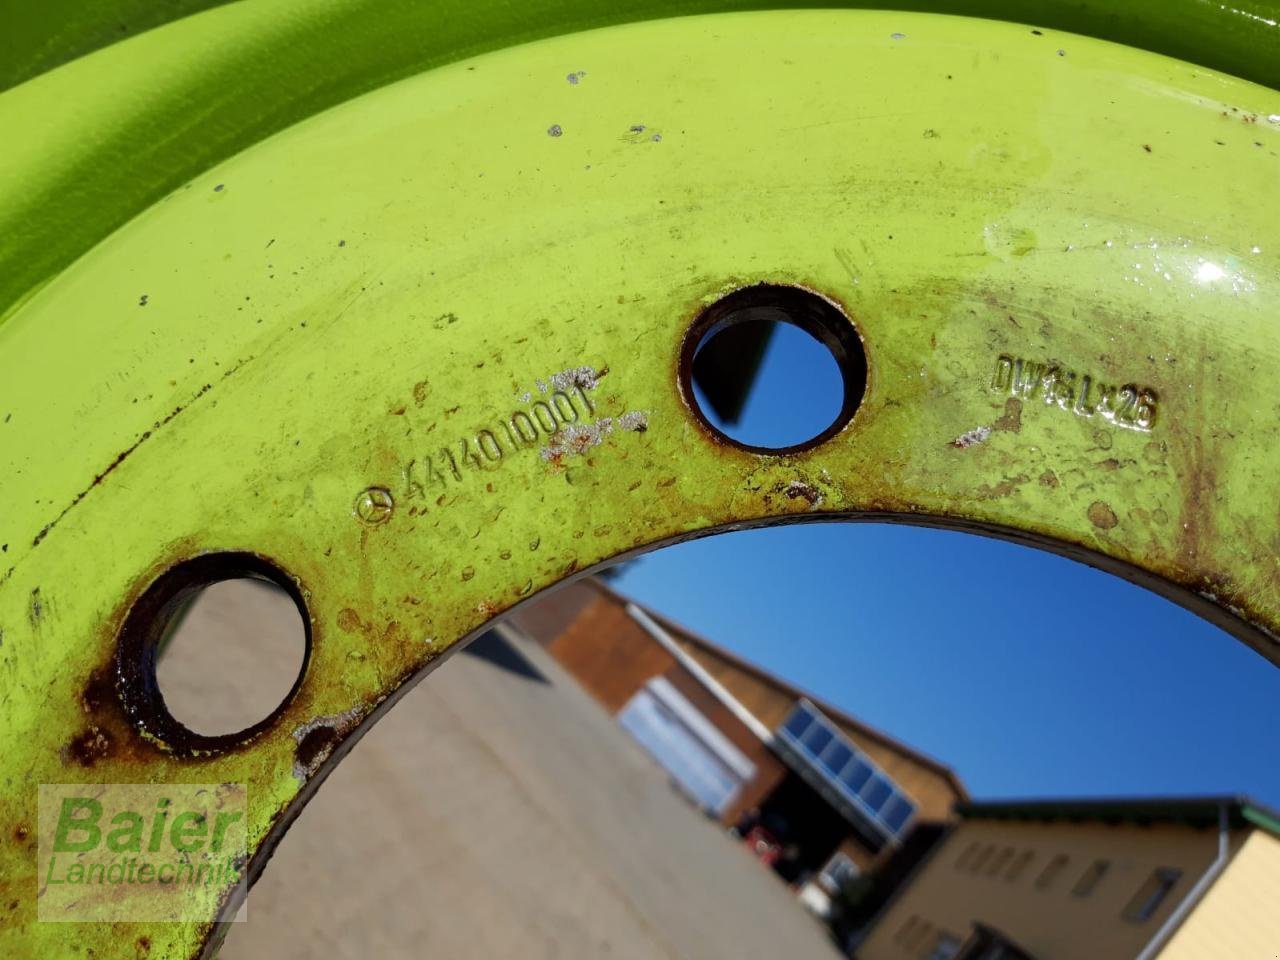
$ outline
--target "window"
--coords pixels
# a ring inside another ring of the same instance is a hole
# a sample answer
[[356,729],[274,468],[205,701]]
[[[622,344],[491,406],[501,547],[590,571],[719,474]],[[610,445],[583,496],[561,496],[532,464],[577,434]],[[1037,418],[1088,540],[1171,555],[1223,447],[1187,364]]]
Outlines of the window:
[[1036,887],[1040,889],[1049,889],[1069,864],[1069,857],[1060,854],[1055,855],[1036,880]]
[[907,946],[917,951],[921,946],[930,942],[935,932],[936,928],[928,921],[922,921],[913,934]]
[[971,873],[976,873],[980,871],[995,851],[994,847],[990,845],[984,845],[970,862],[969,867]]
[[1010,882],[1018,881],[1027,870],[1034,858],[1034,853],[1031,851],[1023,851],[1010,865],[1008,869],[1005,873],[1005,879]]
[[833,739],[820,758],[821,762],[831,771],[839,775],[853,758],[852,749],[842,741]]
[[798,710],[793,710],[788,717],[783,726],[783,731],[787,733],[792,737],[798,740],[801,739],[806,729],[811,722],[811,717],[805,712]]
[[1094,860],[1081,876],[1072,890],[1073,895],[1077,897],[1085,897],[1089,895],[1111,866],[1108,860]]
[[834,732],[823,725],[813,724],[804,736],[804,743],[814,757],[818,757],[834,736]]
[[932,924],[923,920],[916,915],[912,915],[903,925],[894,937],[894,941],[908,950],[916,950],[929,940],[934,928]]
[[868,781],[859,794],[873,811],[879,811],[893,792],[892,786],[881,776],[877,776]]
[[721,813],[734,801],[743,783],[755,776],[755,766],[713,726],[664,678],[658,677],[637,692],[618,714],[617,721],[667,772],[680,789],[702,809]]
[[956,869],[961,870],[965,868],[977,852],[980,845],[976,842],[971,842],[963,851],[956,861],[955,865]]
[[1015,854],[1015,850],[1010,847],[1006,847],[999,852],[990,862],[987,868],[986,873],[993,876],[998,874],[1005,869],[1012,860]]
[[845,771],[841,779],[855,793],[862,788],[871,776],[873,771],[869,765],[859,759],[853,765],[851,769]]
[[894,936],[894,941],[900,945],[907,943],[911,939],[919,920],[917,916],[913,915],[907,919]]
[[861,870],[854,861],[842,852],[837,852],[829,860],[819,875],[818,880],[821,886],[830,893],[834,894],[861,875]]
[[881,816],[885,823],[896,833],[901,833],[902,829],[914,811],[914,806],[900,795],[895,795],[885,806],[881,812]]
[[1153,872],[1124,910],[1123,917],[1127,920],[1140,923],[1149,920],[1155,913],[1181,877],[1181,871],[1173,868],[1159,868]]

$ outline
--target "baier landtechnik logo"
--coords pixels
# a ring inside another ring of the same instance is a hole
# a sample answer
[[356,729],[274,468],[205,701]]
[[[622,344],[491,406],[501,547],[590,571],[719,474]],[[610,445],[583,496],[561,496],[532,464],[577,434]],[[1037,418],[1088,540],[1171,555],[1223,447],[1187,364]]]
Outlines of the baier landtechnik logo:
[[[224,913],[227,905],[243,901],[247,844],[247,803],[243,784],[44,784],[39,787],[39,857],[38,920],[56,922],[207,922]],[[243,909],[234,919],[244,919]]]

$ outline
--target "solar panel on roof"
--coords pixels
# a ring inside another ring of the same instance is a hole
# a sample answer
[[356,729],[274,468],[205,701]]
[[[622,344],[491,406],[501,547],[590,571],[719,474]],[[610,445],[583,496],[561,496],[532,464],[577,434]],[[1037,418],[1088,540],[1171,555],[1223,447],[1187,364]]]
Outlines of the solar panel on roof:
[[888,836],[897,837],[903,833],[916,809],[914,803],[901,787],[848,739],[845,734],[808,701],[797,702],[777,732],[778,737],[808,762],[830,787]]

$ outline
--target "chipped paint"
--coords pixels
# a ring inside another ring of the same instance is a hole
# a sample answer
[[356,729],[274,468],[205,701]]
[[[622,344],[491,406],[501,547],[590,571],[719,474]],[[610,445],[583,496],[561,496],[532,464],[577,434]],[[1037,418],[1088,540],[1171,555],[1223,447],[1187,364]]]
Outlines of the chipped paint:
[[565,457],[584,454],[592,448],[601,444],[615,429],[644,434],[649,428],[648,415],[641,411],[628,411],[615,418],[605,417],[591,423],[580,425],[572,424],[564,427],[551,437],[551,443],[541,449],[540,456],[545,462],[558,463]]
[[803,500],[812,508],[821,507],[825,499],[821,492],[811,484],[798,480],[792,480],[781,490],[787,498]]
[[[580,366],[561,371],[552,375],[549,379],[552,389],[568,391],[576,387],[586,390],[592,390],[596,388],[600,374],[593,368],[589,366]],[[539,387],[543,389],[543,383],[539,380]],[[544,388],[542,392],[548,392]]]
[[369,710],[363,705],[357,705],[339,714],[315,718],[296,727],[292,732],[296,746],[293,776],[302,783],[315,775],[341,741],[354,729],[358,722]]
[[992,435],[992,427],[981,426],[965,432],[950,442],[951,446],[961,449],[965,449],[985,442]]

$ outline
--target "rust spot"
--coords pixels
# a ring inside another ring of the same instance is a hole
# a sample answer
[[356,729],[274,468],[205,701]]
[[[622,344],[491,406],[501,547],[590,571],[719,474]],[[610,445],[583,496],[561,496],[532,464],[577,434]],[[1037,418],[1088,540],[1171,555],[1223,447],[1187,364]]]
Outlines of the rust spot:
[[1098,463],[1098,466],[1108,471],[1114,471],[1119,469],[1121,464],[1119,460],[1115,458],[1109,458]]
[[150,938],[143,936],[138,939],[136,943],[138,948],[138,956],[143,957],[148,956],[150,953],[152,945]]
[[1142,147],[1145,152],[1150,153],[1152,152],[1152,148],[1150,144],[1143,144]]
[[417,407],[422,407],[426,400],[428,387],[427,381],[423,380],[414,384],[412,391],[413,401]]
[[470,580],[474,577],[475,573],[474,567],[468,566],[461,571],[461,578],[464,582]]
[[[1212,424],[1201,417],[1186,425],[1183,440],[1183,469],[1182,500],[1179,511],[1177,532],[1179,553],[1182,564],[1193,570],[1197,568],[1202,549],[1217,538],[1214,510],[1204,509],[1203,505],[1214,503],[1217,498],[1218,476],[1226,451],[1219,448]],[[1205,369],[1211,366],[1206,350],[1202,348],[1195,369],[1195,389],[1204,390]]]
[[1101,501],[1094,501],[1089,507],[1087,513],[1089,519],[1094,526],[1103,530],[1110,530],[1118,525],[1118,519],[1115,513],[1109,505]]
[[339,627],[344,631],[350,633],[357,632],[361,627],[361,621],[358,614],[352,608],[344,608],[337,614],[337,622]]
[[1016,433],[1020,432],[1021,427],[1022,403],[1017,397],[1010,397],[1005,400],[1004,414],[992,423],[992,429],[996,431],[1006,431]]
[[67,757],[84,767],[91,767],[99,760],[109,755],[112,749],[113,742],[109,733],[95,725],[90,725],[87,729],[70,741],[65,752]]
[[1056,475],[1052,470],[1046,470],[1039,478],[1039,482],[1046,487],[1055,488],[1059,487],[1059,480]]
[[168,623],[171,601],[207,584],[250,575],[273,582],[292,598],[302,617],[307,643],[304,665],[311,656],[311,624],[300,580],[284,572],[263,554],[199,552],[190,541],[172,544],[169,556],[152,564],[117,608],[116,615],[104,621],[104,630],[115,635],[108,661],[97,672],[114,678],[114,697],[100,676],[90,675],[80,693],[80,704],[93,715],[88,732],[75,737],[64,751],[64,761],[73,758],[90,764],[110,751],[117,763],[152,764],[159,752],[179,762],[200,762],[212,754],[245,747],[271,726],[286,709],[301,688],[305,667],[290,693],[269,717],[236,734],[209,736],[192,731],[168,713],[155,680],[154,664],[157,647]]
[[811,506],[819,506],[823,500],[821,493],[810,484],[800,481],[792,481],[783,488],[781,484],[775,489],[790,499],[803,499]]
[[24,825],[20,824],[15,827],[13,834],[15,839],[19,842],[25,842],[29,834],[29,828]]
[[[59,756],[64,764],[78,763],[88,767],[109,753],[115,764],[126,763],[140,766],[154,762],[162,748],[153,741],[137,736],[135,718],[126,710],[117,682],[116,630],[138,598],[132,591],[121,598],[113,612],[101,619],[96,642],[107,648],[98,666],[92,669],[74,698],[81,712],[87,716],[87,727],[63,746]],[[150,565],[141,576],[139,582],[146,585],[172,561],[160,560]],[[177,550],[191,549],[191,545],[183,540],[174,545]],[[138,679],[136,672],[125,672],[124,676],[135,683]]]
[[407,409],[406,405],[402,404],[390,410],[390,414],[396,416],[402,416],[406,413]]
[[293,773],[298,780],[305,781],[315,774],[330,756],[345,736],[357,726],[365,711],[358,705],[340,714],[317,718],[293,730],[293,737],[296,743]]
[[100,669],[92,673],[81,694],[81,705],[85,713],[98,713],[106,704],[117,702],[115,686],[108,671]]
[[307,770],[311,770],[317,762],[327,756],[339,740],[338,732],[333,727],[325,725],[318,725],[306,733],[298,743],[295,752],[295,757],[298,763]]

